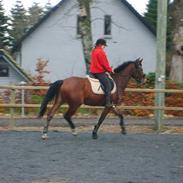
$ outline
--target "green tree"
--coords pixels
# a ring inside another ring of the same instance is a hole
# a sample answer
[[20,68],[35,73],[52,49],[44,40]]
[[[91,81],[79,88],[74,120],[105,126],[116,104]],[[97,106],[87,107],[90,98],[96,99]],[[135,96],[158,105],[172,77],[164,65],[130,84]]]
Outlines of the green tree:
[[40,5],[39,7],[39,3],[34,2],[32,6],[28,9],[28,15],[27,20],[28,18],[28,24],[27,28],[29,28],[33,26],[41,19],[44,14],[43,9]]
[[22,0],[16,0],[15,5],[11,10],[10,13],[11,11],[11,25],[10,23],[11,27],[10,34],[13,38],[13,43],[15,43],[23,36],[27,29],[27,12],[24,7],[21,1]]
[[[145,14],[144,12],[144,17],[147,22],[156,29],[157,25],[157,12],[158,6],[157,8],[158,2],[158,0],[149,0],[147,6]],[[169,56],[170,58],[169,51],[171,50],[172,46],[172,39],[173,35],[171,27],[171,14],[172,10],[171,10],[172,8],[171,7],[172,5],[170,0],[168,0],[168,7],[167,24],[167,47],[168,53],[167,53],[166,74],[169,75],[170,66],[169,65]]]
[[50,2],[51,1],[48,1],[45,6],[44,9],[44,14],[46,14],[51,10],[52,6]]
[[144,19],[145,17],[146,21],[150,23],[150,25],[151,25],[155,28],[156,28],[157,22],[157,0],[149,0],[147,6],[147,10],[144,14]]
[[[158,6],[157,0],[149,0],[147,6],[146,10],[148,10],[144,13],[144,17],[147,22],[153,27],[156,29],[157,25],[157,7],[158,9],[157,4]],[[168,0],[168,5],[169,3],[168,9],[167,30],[167,48],[170,49],[172,44],[172,39],[170,20],[169,16],[171,12],[170,9],[170,0]]]
[[2,4],[2,0],[0,0],[0,48],[5,48],[9,46],[8,33],[8,18],[9,17],[5,16],[5,11]]

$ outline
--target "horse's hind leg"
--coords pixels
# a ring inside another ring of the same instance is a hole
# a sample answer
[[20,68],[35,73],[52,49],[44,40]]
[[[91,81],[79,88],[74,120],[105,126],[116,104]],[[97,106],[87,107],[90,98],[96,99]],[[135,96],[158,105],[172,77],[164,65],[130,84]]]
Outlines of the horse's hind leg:
[[105,108],[103,109],[105,110],[103,110],[101,115],[98,121],[97,125],[94,126],[94,129],[92,133],[92,137],[93,139],[97,139],[98,137],[97,132],[100,126],[109,112],[110,112],[111,108],[107,107]]
[[56,99],[54,104],[50,110],[47,115],[47,121],[44,127],[43,132],[42,139],[46,139],[49,137],[47,135],[50,122],[52,119],[54,115],[59,108],[61,104],[61,98],[59,95]]
[[113,107],[112,109],[113,113],[119,117],[120,121],[121,133],[125,135],[126,133],[126,128],[125,127],[123,115],[121,111],[117,111],[117,109]]
[[64,115],[65,120],[66,120],[71,128],[72,132],[73,135],[77,135],[77,133],[75,129],[75,126],[72,120],[72,118],[71,118],[79,107],[81,105],[76,105],[78,106],[69,106],[68,110],[67,111]]

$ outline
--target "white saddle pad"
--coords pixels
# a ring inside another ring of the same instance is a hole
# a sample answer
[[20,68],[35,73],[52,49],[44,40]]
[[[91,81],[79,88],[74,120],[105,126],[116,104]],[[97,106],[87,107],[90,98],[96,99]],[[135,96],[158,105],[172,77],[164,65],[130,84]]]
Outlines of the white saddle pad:
[[[87,77],[88,79],[91,85],[91,86],[93,93],[98,94],[104,94],[104,92],[101,87],[101,85],[98,79],[92,78],[88,76]],[[116,91],[116,85],[114,81],[113,80],[114,85],[113,90],[112,89],[111,94],[115,93]]]

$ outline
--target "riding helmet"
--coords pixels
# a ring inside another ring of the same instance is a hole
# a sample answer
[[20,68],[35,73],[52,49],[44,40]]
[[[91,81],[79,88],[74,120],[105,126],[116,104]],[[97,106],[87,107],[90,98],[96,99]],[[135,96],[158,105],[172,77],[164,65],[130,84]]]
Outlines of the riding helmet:
[[98,46],[98,45],[102,45],[107,46],[106,40],[101,38],[102,39],[99,39],[97,40],[95,45]]

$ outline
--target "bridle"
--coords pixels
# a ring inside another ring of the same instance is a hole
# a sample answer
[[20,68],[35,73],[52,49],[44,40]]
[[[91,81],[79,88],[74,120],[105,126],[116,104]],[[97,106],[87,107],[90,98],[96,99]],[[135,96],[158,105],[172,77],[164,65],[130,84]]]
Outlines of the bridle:
[[143,72],[141,61],[137,61],[134,63],[135,67],[135,71],[132,76],[137,82],[143,82],[144,78],[145,78],[145,74]]

